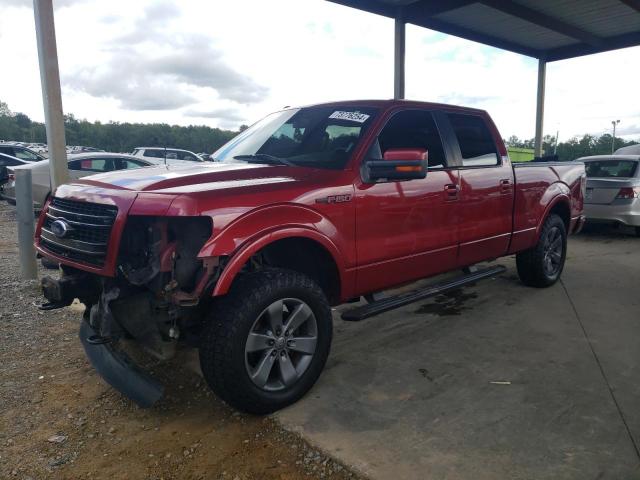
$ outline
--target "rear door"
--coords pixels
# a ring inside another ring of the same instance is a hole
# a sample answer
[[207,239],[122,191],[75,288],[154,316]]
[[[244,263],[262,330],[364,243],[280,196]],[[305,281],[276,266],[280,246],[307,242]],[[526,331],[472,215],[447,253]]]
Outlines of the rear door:
[[459,248],[457,266],[464,267],[487,259],[501,257],[507,253],[511,237],[514,193],[514,176],[512,167],[506,155],[502,156],[487,121],[481,114],[449,112],[446,117],[452,133],[453,147],[459,163],[460,183],[459,222]]

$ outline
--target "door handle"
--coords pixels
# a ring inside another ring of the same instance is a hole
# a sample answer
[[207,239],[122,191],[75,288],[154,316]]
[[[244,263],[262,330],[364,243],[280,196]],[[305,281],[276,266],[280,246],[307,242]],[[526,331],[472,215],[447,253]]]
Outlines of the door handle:
[[511,180],[507,179],[503,179],[501,180],[500,181],[500,187],[501,193],[511,193],[511,184],[512,186]]
[[446,199],[450,201],[453,200],[457,200],[458,198],[458,186],[454,184],[447,184],[444,186],[444,190],[446,195]]

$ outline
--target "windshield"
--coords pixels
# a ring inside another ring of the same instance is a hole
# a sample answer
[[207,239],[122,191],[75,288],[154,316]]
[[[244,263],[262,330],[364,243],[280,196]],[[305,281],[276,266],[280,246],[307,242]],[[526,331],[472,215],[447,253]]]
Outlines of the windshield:
[[339,106],[331,107],[314,107],[284,110],[267,116],[243,132],[213,153],[212,157],[217,161],[229,162],[238,161],[312,167],[316,168],[343,169],[363,135],[373,121],[378,109],[369,107]]
[[625,178],[634,177],[638,162],[631,160],[604,160],[602,161],[591,161],[585,162],[585,166],[587,177],[603,178],[607,178],[611,177],[616,178]]

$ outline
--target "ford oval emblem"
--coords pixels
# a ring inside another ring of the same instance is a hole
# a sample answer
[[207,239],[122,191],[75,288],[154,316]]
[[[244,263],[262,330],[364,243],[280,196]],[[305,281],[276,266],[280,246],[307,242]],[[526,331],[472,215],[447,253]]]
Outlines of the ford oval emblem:
[[68,234],[70,227],[68,223],[64,220],[58,219],[51,223],[50,227],[51,231],[56,237],[60,238],[64,238]]

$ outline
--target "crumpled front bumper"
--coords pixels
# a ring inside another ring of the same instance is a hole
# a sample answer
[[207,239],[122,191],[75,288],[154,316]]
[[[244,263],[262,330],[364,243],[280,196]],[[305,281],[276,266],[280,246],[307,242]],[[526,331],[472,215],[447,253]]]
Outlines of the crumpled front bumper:
[[163,385],[141,369],[123,352],[117,350],[109,343],[96,343],[95,339],[101,338],[98,334],[86,321],[82,321],[79,333],[80,338],[86,354],[92,365],[108,384],[132,400],[139,406],[143,408],[148,408],[154,405],[164,394],[164,389]]

